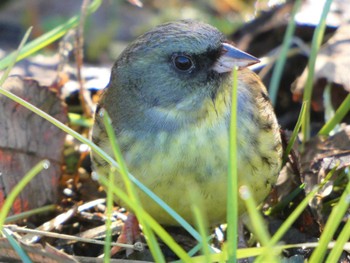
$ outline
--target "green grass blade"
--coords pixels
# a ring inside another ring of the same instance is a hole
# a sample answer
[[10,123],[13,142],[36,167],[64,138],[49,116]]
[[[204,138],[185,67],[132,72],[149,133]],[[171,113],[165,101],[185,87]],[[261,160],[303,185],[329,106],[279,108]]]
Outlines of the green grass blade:
[[[190,256],[193,256],[198,253],[201,248],[202,250],[202,245],[203,244],[199,243],[191,249],[187,254]],[[216,250],[208,244],[212,238],[211,236],[207,237],[206,242],[206,243],[210,251],[213,253],[217,252],[217,250]],[[201,235],[203,234],[201,233],[200,233]]]
[[113,192],[112,190],[114,186],[114,175],[116,171],[115,167],[111,166],[108,177],[109,182],[107,190],[106,203],[106,215],[107,219],[105,224],[106,226],[106,233],[104,249],[104,263],[109,263],[110,261],[111,252],[112,232],[111,226],[112,222],[113,206]]
[[308,64],[308,74],[305,86],[303,97],[303,102],[309,102],[306,105],[306,113],[304,121],[302,124],[303,144],[310,139],[310,109],[313,85],[315,66],[317,55],[323,38],[326,25],[326,18],[333,0],[327,0],[324,5],[324,6],[320,20],[315,30],[312,41],[311,52]]
[[309,202],[317,193],[324,185],[333,175],[337,167],[334,167],[327,175],[323,182],[310,192],[301,202],[283,223],[276,232],[271,239],[269,244],[270,246],[274,246],[283,236],[297,219],[305,209],[308,206]]
[[347,221],[340,234],[337,239],[336,243],[333,249],[331,250],[329,255],[326,260],[326,263],[329,263],[338,262],[339,259],[344,249],[344,245],[349,241],[350,237],[350,220],[347,220]]
[[350,94],[348,94],[345,99],[336,111],[334,116],[322,127],[318,134],[321,135],[327,135],[334,129],[336,125],[340,123],[341,121],[350,110]]
[[228,258],[228,262],[236,262],[237,257],[237,253],[238,219],[238,185],[237,162],[237,99],[238,77],[238,69],[235,67],[233,70],[233,85],[232,89],[231,112],[230,128],[229,141],[229,156],[228,169],[227,208],[227,236]]
[[12,235],[12,231],[9,230],[5,228],[2,231],[2,232],[5,236],[9,242],[10,244],[16,252],[21,259],[23,263],[30,263],[32,262],[27,253],[21,246],[13,237]]
[[245,186],[241,186],[239,191],[241,198],[245,203],[249,217],[251,225],[252,225],[254,232],[262,246],[266,246],[269,242],[270,238],[270,236],[266,227],[264,220],[261,215],[258,211],[257,209],[257,205],[254,200],[251,192],[249,188],[250,187],[243,185]]
[[282,47],[275,65],[273,71],[270,85],[269,86],[269,94],[272,104],[275,105],[277,97],[278,89],[282,74],[285,64],[287,56],[288,50],[290,47],[294,33],[295,29],[295,23],[296,25],[295,18],[294,20],[296,14],[300,8],[302,2],[301,0],[297,0],[294,4],[287,28],[285,33]]
[[[129,173],[126,164],[124,160],[112,126],[110,117],[106,111],[101,110],[99,114],[103,114],[103,119],[104,123],[113,152],[114,156],[119,164],[120,168],[120,175],[122,176],[128,195],[132,202],[136,203],[140,207],[141,203],[138,197],[136,190],[129,177]],[[136,216],[143,227],[143,231],[146,237],[146,240],[148,244],[152,254],[156,262],[165,262],[165,259],[155,236],[153,232],[149,227],[147,221],[143,220],[144,216],[141,210],[133,210]],[[108,185],[109,189],[115,186],[113,185]],[[110,177],[114,177],[116,174],[110,174]]]
[[103,120],[108,137],[109,140],[113,151],[114,156],[118,163],[120,168],[120,175],[122,176],[126,189],[126,191],[133,202],[140,204],[140,202],[135,189],[134,186],[129,178],[128,174],[129,174],[126,164],[122,156],[122,154],[118,143],[117,142],[117,138],[116,138],[108,112],[101,110],[99,114],[103,117]]
[[86,128],[91,128],[93,124],[93,120],[91,118],[87,118],[83,116],[80,114],[72,113],[68,113],[69,121],[69,122],[71,125],[75,125],[80,126]]
[[270,216],[275,214],[279,212],[284,208],[298,196],[305,188],[305,184],[303,183],[297,187],[289,194],[285,197],[273,207],[268,209],[265,213],[265,215]]
[[39,173],[44,169],[48,169],[49,165],[50,167],[50,163],[48,160],[44,160],[42,161],[41,161],[30,170],[15,186],[8,195],[5,201],[4,202],[0,212],[0,232],[3,228],[3,225],[10,210],[16,198],[30,181]]
[[[275,254],[283,250],[297,248],[314,248],[318,247],[318,242],[312,242],[307,243],[288,244],[284,245],[276,245],[272,247],[271,253]],[[252,248],[246,248],[240,249],[237,251],[237,255],[239,259],[244,258],[253,257],[261,255],[263,253],[265,249],[264,247],[256,247]],[[211,254],[210,257],[211,258],[209,262],[226,262],[227,258],[227,254],[225,250],[221,252],[216,254]],[[192,258],[192,263],[201,263],[205,262],[203,256],[197,256]],[[334,242],[330,242],[328,246],[328,249],[333,249],[335,245],[334,246]],[[348,241],[345,245],[347,250],[349,250],[350,246],[349,242]]]
[[[184,262],[191,262],[191,258],[187,254],[161,226],[140,206],[136,203],[132,201],[122,189],[116,186],[112,190],[114,195],[115,195],[124,203],[134,211],[139,211],[143,214],[143,219],[153,230],[159,237],[161,237],[165,244]],[[99,177],[100,182],[103,186],[108,187],[109,181],[103,175]]]
[[[22,59],[31,55],[41,49],[52,43],[64,35],[69,30],[77,26],[81,16],[77,15],[68,20],[67,22],[57,27],[37,38],[32,41],[23,47],[18,55],[14,52],[8,55],[0,61],[0,70],[2,70],[9,66],[14,60],[16,62]],[[95,12],[101,4],[102,0],[95,0],[88,6],[88,14]]]
[[24,212],[10,216],[5,219],[5,223],[16,222],[14,221],[22,220],[31,216],[43,213],[51,212],[56,210],[56,205],[48,205],[39,208],[33,209],[29,211]]
[[264,248],[261,258],[257,258],[256,262],[278,262],[276,259],[277,253],[275,254],[272,253],[273,249],[272,245],[270,245],[270,236],[266,227],[264,220],[261,215],[256,208],[257,208],[257,204],[254,200],[250,190],[248,186],[241,186],[239,192],[241,197],[244,201],[246,206],[249,217],[249,221],[253,228],[253,232]]
[[331,213],[328,219],[319,241],[319,245],[313,252],[310,258],[309,262],[312,263],[323,262],[324,257],[327,251],[328,244],[332,240],[333,236],[342,220],[344,215],[347,210],[349,206],[350,187],[350,183],[349,181],[337,205],[333,208]]
[[287,160],[289,155],[297,137],[299,131],[302,123],[305,118],[306,114],[306,105],[309,103],[305,101],[304,101],[302,105],[301,111],[300,111],[297,122],[292,133],[291,137],[289,141],[286,149],[283,156],[283,167]]
[[[26,32],[19,45],[16,51],[13,52],[13,58],[10,60],[9,61],[8,66],[5,71],[0,80],[0,87],[4,83],[13,67],[20,53],[32,30],[32,27],[30,27]],[[0,62],[1,64],[1,60]]]
[[197,228],[198,229],[201,236],[201,239],[197,245],[191,249],[188,253],[188,255],[192,256],[198,252],[201,249],[204,256],[208,259],[210,258],[210,254],[217,252],[214,248],[210,246],[209,241],[213,238],[210,236],[208,236],[207,230],[209,229],[208,224],[207,218],[204,216],[207,214],[205,208],[206,208],[204,203],[203,202],[202,197],[200,194],[200,189],[197,187],[195,185],[193,191],[191,191],[190,195],[192,203],[192,210],[195,221]]
[[199,194],[198,189],[195,189],[198,191],[193,191],[192,194],[193,194],[192,199],[192,209],[195,221],[201,237],[200,246],[201,244],[202,254],[203,254],[205,258],[205,262],[209,262],[211,253],[207,242],[208,238],[207,237],[208,235],[207,230],[209,229],[207,225],[207,221],[204,215],[203,211],[204,207],[202,201],[201,203],[201,198]]

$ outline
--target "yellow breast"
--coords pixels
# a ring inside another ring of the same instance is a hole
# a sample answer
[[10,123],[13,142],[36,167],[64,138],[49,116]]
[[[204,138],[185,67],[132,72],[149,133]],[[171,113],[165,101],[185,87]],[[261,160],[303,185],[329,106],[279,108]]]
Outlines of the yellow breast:
[[[215,101],[208,100],[199,116],[201,120],[181,130],[170,133],[165,131],[135,139],[131,133],[120,133],[119,141],[128,150],[124,152],[124,157],[128,165],[129,171],[148,187],[189,222],[193,223],[192,213],[193,191],[199,191],[195,196],[199,196],[205,205],[207,221],[212,225],[224,222],[226,217],[227,173],[228,153],[229,110],[230,106],[226,103],[227,94],[220,94]],[[280,152],[270,151],[275,142],[276,136],[271,133],[260,133],[258,123],[252,123],[245,112],[238,112],[238,162],[239,184],[248,184],[253,190],[257,202],[261,202],[266,196],[275,180],[279,164]],[[161,208],[146,196],[140,192],[144,207],[160,224],[171,225],[177,224]],[[162,110],[173,117],[181,118],[180,113],[175,110],[171,112]],[[239,201],[239,213],[245,211],[243,203]],[[275,163],[271,171],[271,163],[266,162],[266,158]]]
[[[145,114],[145,118],[151,125],[153,121],[157,129],[146,132],[140,132],[136,129],[126,129],[118,132],[117,137],[130,172],[175,210],[190,223],[194,223],[192,212],[193,196],[199,196],[204,204],[206,217],[210,225],[226,222],[226,207],[228,163],[229,150],[230,94],[231,87],[224,87],[216,96],[214,100],[209,98],[203,100],[199,109],[194,98],[189,97],[184,101],[168,108],[149,108]],[[254,75],[250,79],[256,83],[245,83],[240,78],[238,94],[237,144],[238,150],[237,162],[238,166],[239,185],[248,184],[253,191],[255,200],[259,203],[266,197],[276,180],[281,163],[282,150],[278,124],[265,94],[266,90]],[[139,192],[144,208],[160,223],[166,225],[176,225],[175,221],[169,216],[162,209],[143,193]],[[94,130],[95,137],[102,138],[101,134],[103,125],[99,124],[100,120],[96,119]],[[107,152],[111,153],[109,142],[105,139],[97,142]],[[158,128],[167,123],[177,123],[179,128],[171,130]],[[244,212],[244,202],[239,202],[239,213]],[[116,176],[116,183],[122,186],[121,176]],[[98,172],[105,173],[102,166],[97,167]],[[253,74],[247,71],[240,74],[244,79],[244,74]],[[97,163],[99,157],[94,157]],[[197,194],[193,195],[194,190]]]

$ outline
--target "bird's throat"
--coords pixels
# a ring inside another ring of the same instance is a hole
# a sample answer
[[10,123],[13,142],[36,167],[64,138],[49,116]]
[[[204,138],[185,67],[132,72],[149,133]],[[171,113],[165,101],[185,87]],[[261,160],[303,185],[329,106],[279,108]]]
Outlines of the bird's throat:
[[230,93],[228,89],[222,89],[216,93],[216,96],[210,96],[206,95],[201,98],[195,97],[197,96],[188,97],[184,100],[176,104],[166,107],[153,107],[148,114],[153,120],[162,121],[164,125],[176,126],[179,129],[186,129],[193,125],[197,126],[213,124],[229,116],[230,112]]

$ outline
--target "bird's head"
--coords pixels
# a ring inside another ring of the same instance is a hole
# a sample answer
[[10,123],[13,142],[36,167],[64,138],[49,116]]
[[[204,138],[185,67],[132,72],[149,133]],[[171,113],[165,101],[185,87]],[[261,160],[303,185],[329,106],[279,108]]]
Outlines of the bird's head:
[[222,84],[231,80],[230,76],[232,70],[235,66],[242,67],[257,63],[258,59],[244,52],[237,49],[226,41],[224,35],[214,27],[203,23],[191,20],[182,20],[161,25],[155,28],[139,37],[124,50],[113,67],[110,87],[114,86],[118,87],[120,93],[131,96],[134,101],[148,107],[157,107],[169,109],[174,108],[186,111],[192,111],[199,108],[204,99],[209,98],[214,99]]

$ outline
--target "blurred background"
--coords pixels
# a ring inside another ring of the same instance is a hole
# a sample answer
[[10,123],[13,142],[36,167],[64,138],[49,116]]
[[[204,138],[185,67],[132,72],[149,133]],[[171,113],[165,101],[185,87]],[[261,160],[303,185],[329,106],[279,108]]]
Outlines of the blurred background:
[[[241,1],[219,0],[199,0],[195,1],[177,0],[168,1],[152,0],[142,1],[143,7],[141,8],[132,4],[126,0],[109,0],[103,2],[101,7],[94,14],[87,18],[85,30],[85,44],[86,52],[85,56],[88,61],[101,62],[110,59],[114,60],[125,44],[144,32],[161,23],[172,20],[188,18],[202,20],[217,27],[223,32],[228,35],[232,33],[244,23],[253,19],[262,12],[268,10],[272,7],[286,2],[282,0]],[[0,6],[0,48],[13,48],[17,46],[25,31],[29,26],[33,26],[32,38],[37,37],[77,14],[81,10],[82,1],[68,0],[63,2],[52,0],[2,0]]]

